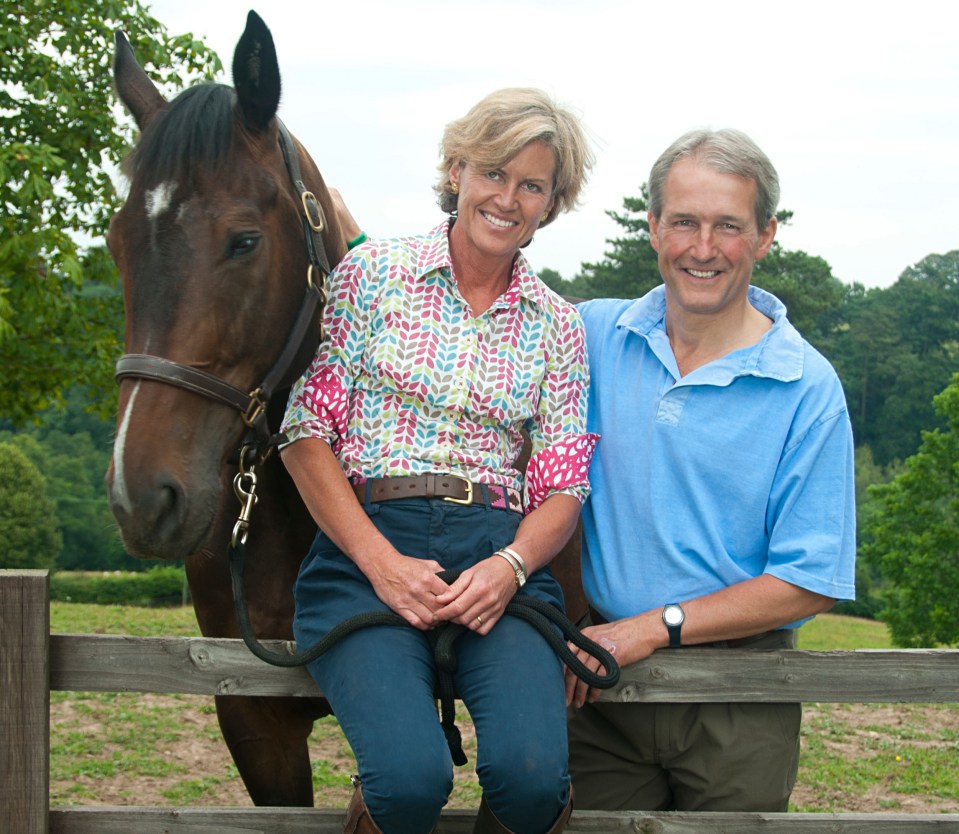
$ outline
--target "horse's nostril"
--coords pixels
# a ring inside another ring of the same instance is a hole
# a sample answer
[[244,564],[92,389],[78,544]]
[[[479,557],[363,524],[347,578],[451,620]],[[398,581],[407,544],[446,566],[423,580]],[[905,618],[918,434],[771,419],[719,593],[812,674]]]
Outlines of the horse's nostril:
[[175,479],[171,477],[165,477],[158,482],[152,491],[152,516],[157,536],[162,540],[176,534],[177,530],[182,526],[186,505],[185,497],[182,485]]
[[128,478],[121,491],[113,481],[110,491],[110,505],[121,531],[122,538],[129,552],[143,558],[161,558],[172,559],[183,558],[185,549],[194,545],[193,541],[187,542],[182,539],[188,528],[189,502],[182,483],[170,473],[162,473],[151,479]]
[[165,515],[175,510],[182,497],[182,490],[175,482],[160,486],[158,490],[158,505],[159,515]]

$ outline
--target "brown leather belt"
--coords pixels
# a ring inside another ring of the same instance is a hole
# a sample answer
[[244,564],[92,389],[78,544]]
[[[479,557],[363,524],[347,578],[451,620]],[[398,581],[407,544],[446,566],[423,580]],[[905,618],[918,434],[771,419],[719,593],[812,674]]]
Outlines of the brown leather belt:
[[496,485],[474,483],[454,475],[429,473],[417,476],[374,478],[352,485],[353,490],[360,502],[365,504],[369,487],[369,501],[373,503],[408,498],[441,498],[449,502],[467,505],[477,504],[486,506],[487,500],[491,508],[523,513],[522,498],[519,492],[513,488]]
[[774,634],[772,629],[767,631],[744,637],[697,644],[688,644],[692,647],[736,648],[748,646]]
[[[684,647],[740,648],[754,643],[773,634],[773,630],[767,631],[744,637],[717,641],[693,644],[684,644]],[[590,605],[589,610],[590,619],[593,625],[598,625],[605,624],[609,622]]]

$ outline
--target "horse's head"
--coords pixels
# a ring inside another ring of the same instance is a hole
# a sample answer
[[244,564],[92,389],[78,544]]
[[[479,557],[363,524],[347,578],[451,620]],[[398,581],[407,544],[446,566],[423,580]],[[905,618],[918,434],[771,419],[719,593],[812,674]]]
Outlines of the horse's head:
[[317,345],[319,311],[297,329],[309,281],[323,281],[313,250],[324,250],[330,264],[342,257],[345,246],[330,196],[312,159],[291,139],[275,116],[280,96],[280,76],[272,37],[260,18],[251,12],[233,59],[234,88],[210,83],[190,88],[168,103],[139,66],[125,37],[118,32],[114,72],[118,94],[138,124],[142,135],[126,164],[130,185],[127,202],[112,220],[107,241],[123,278],[126,355],[117,366],[120,389],[117,435],[107,481],[111,506],[129,552],[148,558],[182,559],[207,544],[222,491],[222,471],[252,422],[263,436],[263,417],[256,416],[262,400],[289,383],[303,368]]

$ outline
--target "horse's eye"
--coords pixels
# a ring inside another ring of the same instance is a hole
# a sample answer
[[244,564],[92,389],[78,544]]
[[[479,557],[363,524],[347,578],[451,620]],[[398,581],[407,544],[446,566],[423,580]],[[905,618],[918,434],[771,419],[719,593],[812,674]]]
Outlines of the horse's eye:
[[230,258],[242,257],[251,254],[258,246],[261,239],[260,235],[252,233],[242,233],[234,236],[230,241],[228,249],[228,253]]

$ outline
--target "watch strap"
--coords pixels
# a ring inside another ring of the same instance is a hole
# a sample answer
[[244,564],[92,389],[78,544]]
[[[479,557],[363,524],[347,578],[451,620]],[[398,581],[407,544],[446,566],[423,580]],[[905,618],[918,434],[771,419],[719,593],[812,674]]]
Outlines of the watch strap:
[[[675,648],[681,647],[681,632],[685,617],[685,613],[682,608],[678,603],[670,603],[664,606],[662,617],[663,621],[666,626],[669,639],[669,648]],[[675,623],[671,623],[667,618],[666,613],[668,609],[676,609],[679,613],[679,621]]]

